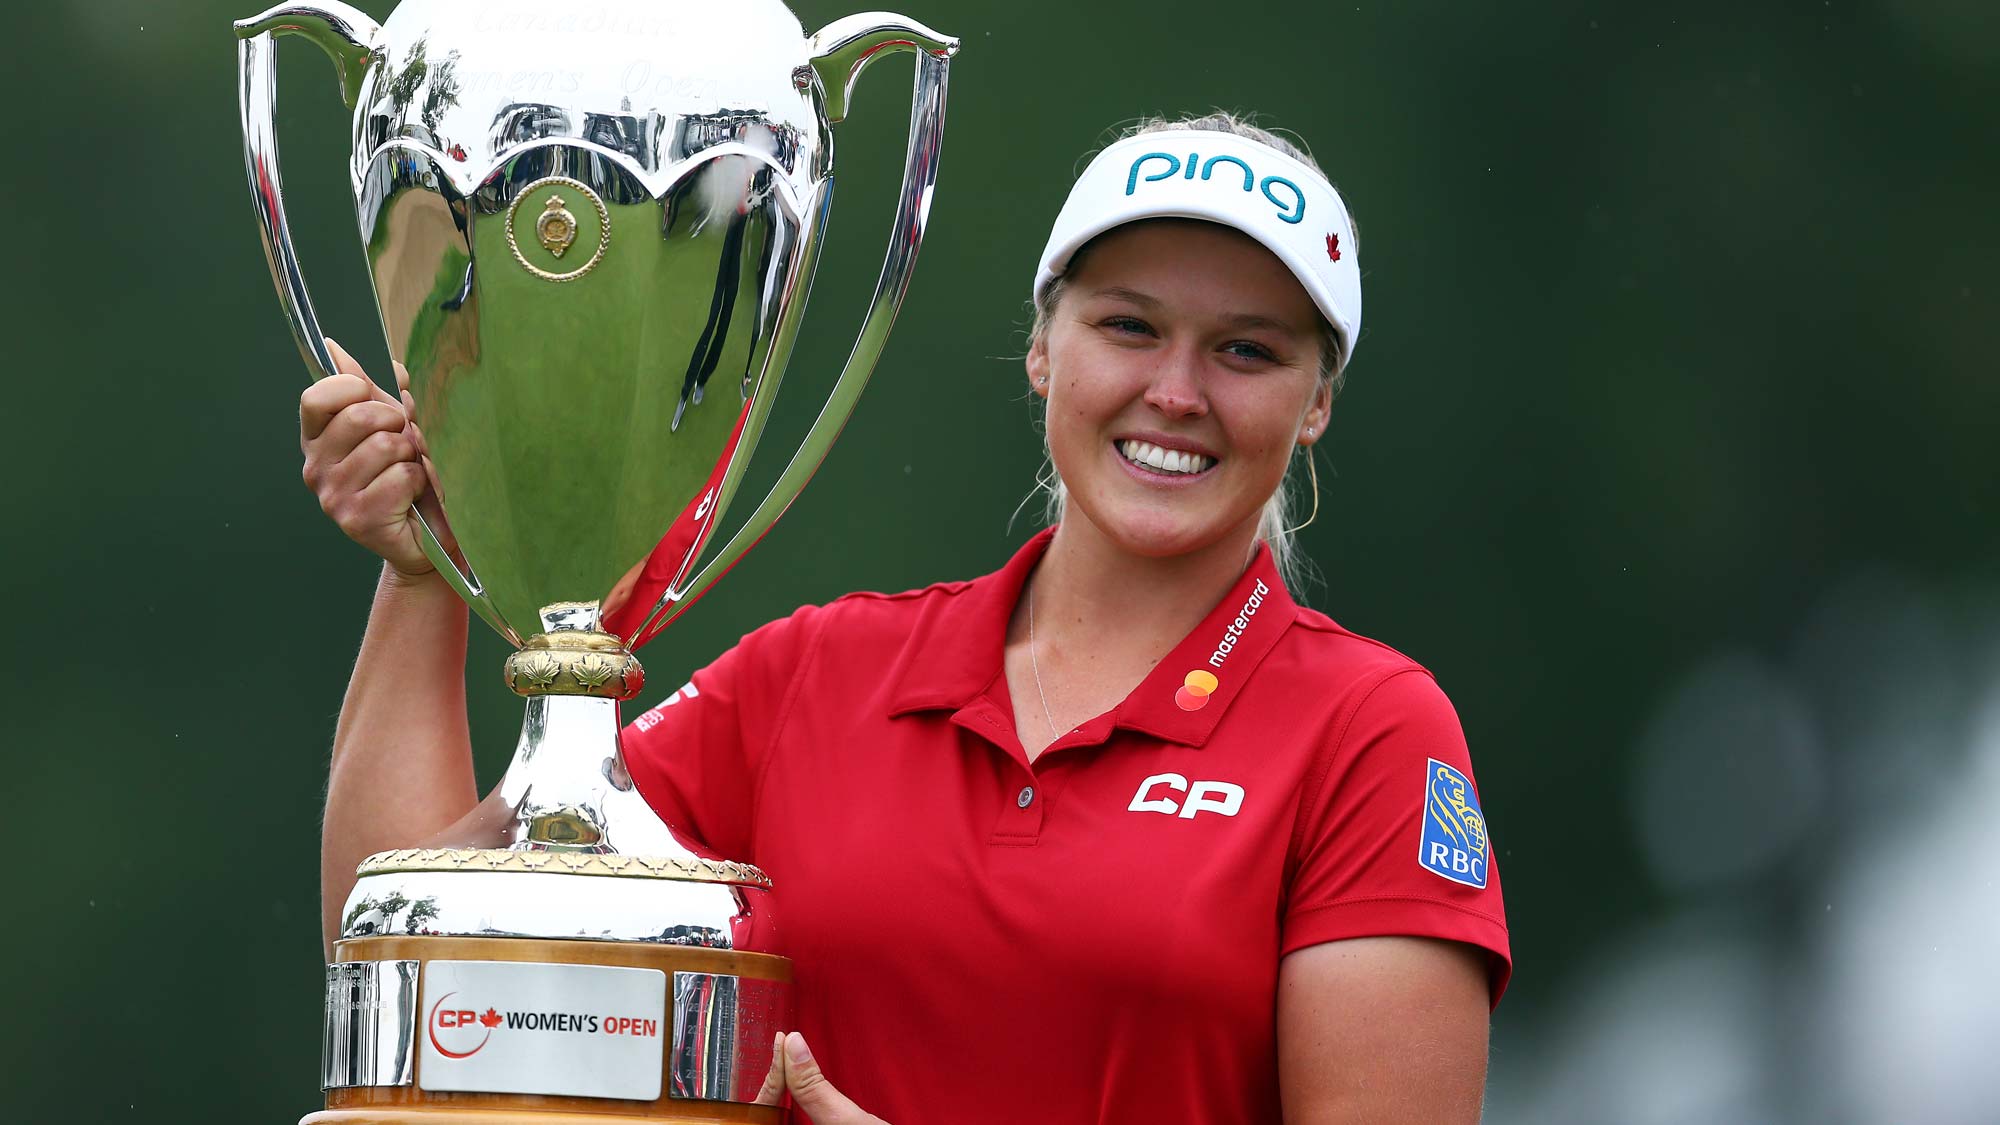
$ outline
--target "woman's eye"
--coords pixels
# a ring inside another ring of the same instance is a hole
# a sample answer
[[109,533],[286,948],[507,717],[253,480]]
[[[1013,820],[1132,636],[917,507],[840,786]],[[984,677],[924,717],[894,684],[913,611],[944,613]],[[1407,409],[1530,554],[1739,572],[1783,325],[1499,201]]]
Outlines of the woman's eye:
[[1274,353],[1269,349],[1252,341],[1235,341],[1225,345],[1224,351],[1239,358],[1260,360],[1267,362],[1274,362],[1276,358]]
[[1147,323],[1139,319],[1127,316],[1112,316],[1100,322],[1102,326],[1117,332],[1151,335],[1152,331]]

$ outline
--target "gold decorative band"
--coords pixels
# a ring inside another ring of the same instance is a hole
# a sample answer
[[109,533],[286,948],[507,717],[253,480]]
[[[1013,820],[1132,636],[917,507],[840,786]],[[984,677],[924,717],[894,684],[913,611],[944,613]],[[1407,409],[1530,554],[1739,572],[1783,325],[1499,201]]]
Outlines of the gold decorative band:
[[643,666],[620,639],[602,632],[563,631],[535,635],[506,660],[504,672],[509,688],[521,696],[554,695],[577,695],[624,700],[637,694],[644,686]]
[[543,873],[655,879],[740,885],[770,889],[771,880],[755,866],[729,861],[547,851],[520,851],[489,849],[405,849],[372,854],[356,869],[359,876],[399,872],[482,871]]

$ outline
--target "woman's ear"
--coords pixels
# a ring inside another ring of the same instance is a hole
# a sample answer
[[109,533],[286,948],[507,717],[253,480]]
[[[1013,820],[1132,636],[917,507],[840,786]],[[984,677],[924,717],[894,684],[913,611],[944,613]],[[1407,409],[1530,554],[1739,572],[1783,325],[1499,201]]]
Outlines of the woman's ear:
[[1032,393],[1046,399],[1049,392],[1050,372],[1045,336],[1038,335],[1031,343],[1025,361],[1026,369],[1030,380]]
[[1330,381],[1322,379],[1317,381],[1313,400],[1303,416],[1297,441],[1300,446],[1310,447],[1324,434],[1330,414],[1332,399],[1332,386]]

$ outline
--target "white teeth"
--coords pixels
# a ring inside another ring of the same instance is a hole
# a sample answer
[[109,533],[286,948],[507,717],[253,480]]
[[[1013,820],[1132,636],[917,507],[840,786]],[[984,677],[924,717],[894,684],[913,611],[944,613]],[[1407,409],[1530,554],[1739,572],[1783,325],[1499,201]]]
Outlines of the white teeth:
[[1214,463],[1213,458],[1187,451],[1171,451],[1150,443],[1134,439],[1119,442],[1120,453],[1129,460],[1162,472],[1178,474],[1194,474],[1204,471]]

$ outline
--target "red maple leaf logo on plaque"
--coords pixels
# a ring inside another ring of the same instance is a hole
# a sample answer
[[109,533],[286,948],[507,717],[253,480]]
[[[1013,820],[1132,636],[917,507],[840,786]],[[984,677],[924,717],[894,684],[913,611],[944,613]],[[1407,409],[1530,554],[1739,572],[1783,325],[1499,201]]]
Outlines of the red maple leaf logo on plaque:
[[479,1022],[488,1028],[497,1027],[504,1018],[494,1009],[490,1007],[487,1011],[479,1016]]
[[1341,253],[1339,249],[1339,237],[1337,233],[1329,233],[1326,237],[1326,249],[1330,261],[1340,261]]

